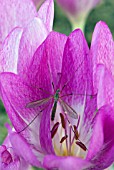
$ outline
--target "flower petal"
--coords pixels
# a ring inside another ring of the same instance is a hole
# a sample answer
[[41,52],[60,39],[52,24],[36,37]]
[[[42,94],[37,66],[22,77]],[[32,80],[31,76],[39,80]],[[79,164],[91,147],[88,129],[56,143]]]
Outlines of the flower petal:
[[42,5],[39,10],[38,12],[38,16],[44,23],[45,24],[48,31],[52,31],[53,24],[54,14],[54,4],[53,0],[46,0]]
[[[10,119],[17,131],[20,131],[22,127],[21,126],[25,124],[25,119],[29,121],[30,117],[30,116],[34,115],[34,111],[30,112],[29,113],[29,109],[27,111],[26,105],[26,104],[30,102],[30,99],[33,92],[30,89],[28,89],[29,87],[25,84],[24,83],[21,78],[14,74],[10,73],[2,73],[0,77],[1,81],[1,84],[2,98],[6,108],[6,110]],[[28,93],[31,91],[31,95]],[[35,93],[33,96],[35,97]],[[27,115],[26,110],[28,113]]]
[[27,162],[28,162],[34,166],[41,167],[41,164],[33,153],[29,144],[27,144],[27,142],[18,134],[14,132],[15,133],[10,134],[10,140],[13,148],[16,154],[21,157]]
[[33,56],[35,52],[38,47],[44,40],[48,34],[47,30],[45,26],[42,21],[38,18],[34,18],[33,21],[28,24],[25,28],[23,32],[23,33],[20,43],[19,52],[18,69],[18,73],[20,73],[24,74],[24,73],[29,70],[27,70],[31,62]]
[[13,0],[12,2],[9,0],[3,0],[5,1],[0,0],[0,8],[1,6],[0,13],[0,23],[1,27],[0,32],[0,41],[3,42],[5,38],[12,29],[17,26],[21,26],[23,27],[29,23],[33,17],[37,15],[35,7],[33,4],[34,3],[30,0],[22,0],[24,1],[17,0]]
[[62,170],[66,169],[69,170],[80,170],[85,169],[91,165],[92,164],[88,161],[78,158],[74,157],[69,157],[71,156],[67,157],[63,157],[51,155],[46,155],[48,156],[45,156],[44,160],[44,164],[43,162],[45,168],[50,169],[54,169],[59,170],[57,169]]
[[86,94],[87,93],[91,94],[90,89],[91,91],[91,83],[92,81],[88,78],[90,74],[91,70],[89,66],[90,59],[89,61],[88,58],[88,50],[89,50],[85,39],[81,31],[81,30],[76,30],[70,34],[70,35],[67,40],[65,47],[63,56],[62,69],[62,73],[60,83],[61,88],[60,88],[62,91],[62,95],[73,94],[63,98],[65,101],[77,111],[77,113],[82,114],[84,109],[82,106],[84,105]]
[[95,75],[97,67],[97,64],[104,64],[112,73],[113,75],[114,65],[113,58],[114,54],[114,50],[113,39],[112,35],[108,27],[104,22],[101,21],[97,23],[92,37],[92,40],[90,52],[92,57],[93,63],[93,69],[94,81],[94,85],[96,88],[95,82],[96,84],[96,78],[95,80],[96,75]]
[[[67,39],[67,36],[63,35],[65,34],[62,34],[55,32],[51,32],[47,38],[44,43],[44,45],[43,49],[44,47],[43,54],[41,54],[46,56],[46,59],[48,63],[47,63],[50,75],[51,81],[50,79],[51,83],[53,82],[54,86],[54,89],[53,90],[57,89],[57,86],[61,75],[62,63],[64,47]],[[38,56],[36,60],[36,57],[35,57],[34,61],[35,63],[37,59],[39,61]],[[33,66],[30,66],[30,70],[31,68]],[[39,54],[37,51],[37,55]],[[61,46],[60,44],[61,42]],[[44,52],[45,50],[45,54]]]
[[104,169],[111,165],[113,163],[114,159],[114,137],[113,133],[114,125],[114,110],[110,107],[105,105],[99,110],[96,118],[94,124],[93,134],[91,139],[89,148],[88,149],[87,160],[91,161],[94,165],[93,169],[94,168],[98,170]]
[[114,107],[114,79],[112,75],[109,70],[107,70],[105,66],[101,64],[100,64],[98,65],[97,66],[97,70],[96,74],[97,84],[98,93],[97,97],[98,95],[97,99],[98,97],[97,102],[98,108],[102,107],[103,105],[108,104],[113,107]]
[[[30,144],[34,144],[34,145],[38,150],[42,150],[41,147],[39,139],[39,133],[40,121],[42,113],[41,112],[42,108],[44,109],[47,106],[43,105],[42,107],[29,108],[27,108],[27,104],[33,101],[35,101],[39,99],[39,96],[40,98],[42,94],[39,93],[36,93],[35,88],[32,87],[26,83],[18,76],[11,73],[2,73],[0,77],[1,81],[1,85],[2,99],[4,104],[6,108],[7,113],[13,125],[17,132],[21,134]],[[36,129],[38,129],[37,131],[36,133]],[[37,89],[37,84],[36,87]],[[37,91],[38,92],[38,88]]]
[[18,51],[21,37],[23,30],[22,28],[15,28],[8,36],[7,38],[6,38],[1,51],[0,52],[0,72],[9,72],[7,71],[17,73],[17,67],[18,55]]
[[54,154],[54,149],[52,143],[51,134],[50,129],[51,129],[50,125],[51,127],[50,122],[50,111],[52,107],[52,101],[51,104],[49,104],[48,108],[45,109],[42,115],[42,116],[40,124],[40,141],[42,148],[44,152],[44,153],[49,154]]
[[0,166],[1,170],[30,170],[30,166],[28,166],[28,164],[24,161],[21,160],[21,164],[20,165],[20,160],[18,159],[8,165],[2,165],[2,166],[1,168]]

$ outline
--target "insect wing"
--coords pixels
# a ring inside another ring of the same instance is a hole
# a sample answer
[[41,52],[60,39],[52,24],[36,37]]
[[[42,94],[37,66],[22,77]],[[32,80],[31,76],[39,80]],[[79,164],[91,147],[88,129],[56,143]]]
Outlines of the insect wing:
[[26,105],[27,108],[34,108],[32,107],[40,106],[48,102],[53,96],[39,100],[31,102]]
[[64,101],[63,100],[59,98],[60,103],[64,111],[68,113],[69,116],[75,119],[78,119],[78,115],[76,111]]

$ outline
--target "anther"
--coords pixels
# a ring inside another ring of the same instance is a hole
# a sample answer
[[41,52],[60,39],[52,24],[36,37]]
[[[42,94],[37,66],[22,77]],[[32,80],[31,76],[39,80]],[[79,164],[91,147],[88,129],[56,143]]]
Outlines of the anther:
[[79,137],[79,134],[76,126],[74,124],[73,128],[74,126],[74,136],[77,141]]
[[80,145],[80,149],[81,147],[85,152],[87,150],[86,146],[81,142],[80,141],[76,141],[76,143],[79,147]]
[[60,114],[61,122],[63,128],[65,129],[66,125],[64,116],[61,112]]
[[59,122],[57,122],[53,127],[51,131],[51,137],[52,139],[55,135],[57,131],[59,126]]
[[65,135],[65,136],[61,138],[60,143],[63,143],[68,137],[68,135]]

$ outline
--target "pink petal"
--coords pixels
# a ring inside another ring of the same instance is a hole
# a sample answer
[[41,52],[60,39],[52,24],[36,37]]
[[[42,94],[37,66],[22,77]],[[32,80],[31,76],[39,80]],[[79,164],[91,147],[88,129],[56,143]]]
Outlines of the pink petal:
[[12,31],[5,40],[4,44],[3,45],[2,49],[0,53],[0,72],[8,72],[6,71],[17,73],[17,69],[18,55],[19,46],[21,37],[23,30],[22,28],[16,28],[13,30]]
[[87,168],[91,165],[90,162],[83,159],[78,158],[74,157],[69,157],[71,156],[65,157],[51,155],[47,155],[44,159],[44,167],[48,169],[54,169],[65,170],[63,169],[68,170],[76,170],[87,169],[85,168],[89,169]]
[[113,61],[114,51],[113,38],[111,33],[108,27],[105,23],[101,21],[102,22],[98,22],[95,28],[92,38],[91,48],[90,51],[93,62],[93,70],[94,78],[94,82],[96,82],[95,77],[96,70],[97,64],[104,64],[112,73],[113,74],[114,67],[114,63],[111,61]]
[[10,133],[10,138],[12,146],[16,154],[21,157],[27,162],[28,162],[33,165],[38,167],[42,167],[41,166],[40,160],[39,162],[36,157],[33,153],[31,149],[29,144],[27,144],[27,143],[20,135],[16,133],[12,133],[11,135]]
[[108,106],[103,106],[98,112],[94,124],[93,134],[91,139],[89,148],[88,149],[87,160],[88,160],[95,164],[96,165],[92,168],[98,169],[96,170],[104,169],[111,165],[114,160],[114,137],[113,133],[114,125],[114,110]]
[[23,27],[29,23],[33,17],[37,15],[35,7],[33,4],[34,3],[30,0],[22,0],[24,1],[16,0],[11,1],[9,0],[3,0],[5,1],[0,0],[0,23],[1,27],[0,32],[0,41],[3,42],[5,38],[12,29],[17,26],[21,26]]
[[38,18],[34,18],[32,22],[30,22],[24,30],[23,33],[20,43],[19,52],[18,68],[18,72],[24,74],[22,73],[26,73],[25,72],[29,66],[33,56],[35,52],[38,47],[44,40],[48,34],[47,30],[45,26],[42,21]]
[[113,107],[114,107],[114,79],[112,75],[109,70],[106,69],[104,65],[100,64],[98,65],[97,66],[96,78],[98,93],[98,98],[97,96],[98,100],[97,98],[98,102],[97,100],[98,108],[99,108],[106,104],[108,104]]
[[51,130],[50,119],[50,111],[52,107],[52,101],[51,104],[47,104],[50,106],[46,107],[46,108],[43,113],[42,116],[40,124],[40,140],[41,146],[43,150],[44,153],[47,154],[54,154],[54,150],[51,137],[50,128]]
[[[1,78],[2,81],[1,86],[2,98],[4,103],[6,107],[6,110],[8,114],[10,119],[17,131],[20,131],[26,124],[24,120],[25,117],[27,120],[31,118],[30,117],[27,113],[26,115],[26,109],[28,113],[28,110],[26,108],[26,104],[30,102],[31,101],[25,101],[31,98],[29,97],[25,97],[26,92],[27,93],[28,95],[28,90],[26,91],[27,87],[25,89],[25,86],[23,82],[18,76],[11,73],[2,73],[0,78]],[[23,96],[25,100],[21,100],[23,99]],[[19,96],[20,94],[20,98]]]
[[62,62],[64,49],[67,38],[67,36],[66,35],[55,32],[51,32],[46,41],[45,42],[45,47],[47,51],[47,58],[49,62],[49,65],[51,77],[51,84],[53,81],[54,87],[54,89],[52,90],[57,89],[58,83],[61,76]]
[[[84,103],[84,100],[86,92],[87,89],[90,89],[91,85],[91,80],[88,79],[89,76],[87,75],[91,74],[91,69],[89,65],[88,54],[88,50],[89,50],[85,39],[81,31],[81,30],[76,29],[78,30],[76,30],[70,34],[70,35],[67,40],[64,51],[62,65],[62,73],[60,83],[60,89],[64,89],[62,91],[62,95],[73,94],[72,96],[68,96],[64,98],[63,98],[70,106],[74,107],[75,110],[79,112],[80,115],[83,111],[78,109],[80,108],[84,109],[81,107]],[[88,91],[89,94],[89,90]]]
[[47,31],[51,31],[53,26],[54,12],[54,4],[53,0],[46,0],[42,5],[39,10],[38,13],[38,17],[43,21],[46,26],[46,28],[49,30]]

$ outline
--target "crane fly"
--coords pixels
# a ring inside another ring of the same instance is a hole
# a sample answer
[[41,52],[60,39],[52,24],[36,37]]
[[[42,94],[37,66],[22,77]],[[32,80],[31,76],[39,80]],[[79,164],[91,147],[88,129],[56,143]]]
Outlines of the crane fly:
[[[75,119],[78,119],[78,115],[76,111],[67,103],[62,99],[62,97],[66,96],[66,97],[70,95],[71,95],[73,94],[64,95],[64,96],[60,96],[60,91],[61,93],[64,88],[73,77],[72,75],[69,80],[66,82],[62,88],[62,90],[59,89],[59,88],[56,90],[54,95],[50,95],[50,97],[46,98],[31,102],[26,105],[27,108],[32,108],[37,106],[37,107],[42,105],[45,104],[52,99],[54,99],[52,110],[51,115],[51,121],[54,121],[55,116],[58,102],[58,100],[64,112],[68,113],[69,116]],[[79,64],[78,68],[76,68],[75,72],[78,70],[84,61],[84,60]],[[53,88],[54,90],[54,85],[52,82]],[[78,94],[76,95],[80,95],[82,94]],[[40,87],[39,89],[41,89]]]
[[[60,97],[60,91],[61,93],[60,89],[57,89],[54,95],[51,95],[50,97],[35,101],[32,102],[27,104],[27,108],[31,108],[33,107],[40,106],[48,102],[49,100],[54,99],[53,106],[51,114],[51,121],[54,121],[55,116],[58,102],[59,101],[61,106],[63,110],[63,111],[67,112],[69,116],[75,119],[79,118],[78,117],[78,115],[76,111],[70,106],[68,106],[70,105],[61,99],[63,96]],[[71,95],[70,93],[69,95]]]

